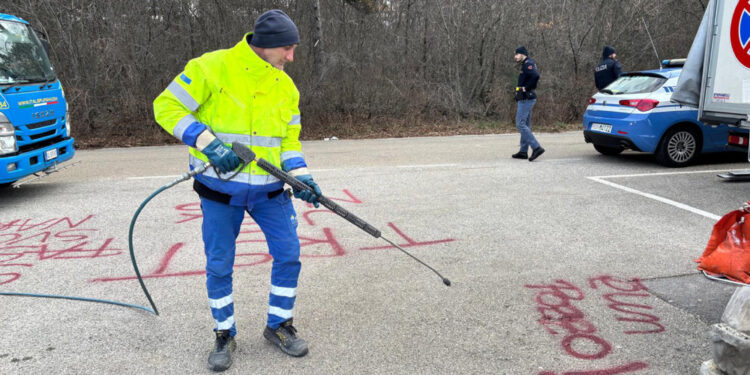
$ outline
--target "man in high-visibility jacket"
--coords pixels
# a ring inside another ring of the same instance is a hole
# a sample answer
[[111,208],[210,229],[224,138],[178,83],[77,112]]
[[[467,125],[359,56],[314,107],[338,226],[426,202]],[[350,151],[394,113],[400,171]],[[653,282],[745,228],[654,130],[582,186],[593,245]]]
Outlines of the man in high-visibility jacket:
[[290,197],[283,189],[283,183],[252,163],[235,172],[242,162],[226,144],[238,142],[252,149],[255,154],[289,173],[312,188],[314,192],[296,190],[293,195],[318,207],[317,197],[322,193],[307,170],[299,139],[300,130],[299,93],[292,80],[283,70],[284,64],[293,61],[295,49],[299,42],[298,29],[291,19],[281,10],[271,10],[258,17],[253,30],[232,48],[210,52],[189,61],[184,69],[154,101],[155,119],[162,127],[189,146],[191,170],[210,162],[214,167],[195,177],[194,189],[199,195],[203,214],[202,233],[207,261],[206,269],[209,304],[216,325],[214,349],[209,356],[208,365],[213,371],[222,371],[232,366],[231,354],[234,350],[236,330],[232,290],[232,276],[235,254],[235,244],[245,212],[249,213],[264,233],[273,260],[268,314],[264,337],[292,356],[304,356],[309,351],[306,342],[298,337],[292,319],[300,266],[300,245],[296,230],[298,222]]

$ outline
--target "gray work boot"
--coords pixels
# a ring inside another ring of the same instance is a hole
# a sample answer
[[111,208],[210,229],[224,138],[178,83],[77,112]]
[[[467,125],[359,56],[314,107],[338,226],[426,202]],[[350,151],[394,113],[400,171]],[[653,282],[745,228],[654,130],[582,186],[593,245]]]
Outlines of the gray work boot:
[[263,336],[270,342],[276,345],[285,353],[291,356],[298,357],[305,356],[308,352],[308,345],[304,340],[296,336],[296,330],[292,324],[292,319],[289,319],[281,324],[278,328],[274,330],[267,326],[264,331]]
[[219,330],[214,333],[216,333],[216,337],[214,349],[210,354],[208,360],[208,367],[210,370],[218,372],[226,370],[232,365],[231,352],[234,352],[236,348],[236,344],[234,339],[230,334],[230,330]]

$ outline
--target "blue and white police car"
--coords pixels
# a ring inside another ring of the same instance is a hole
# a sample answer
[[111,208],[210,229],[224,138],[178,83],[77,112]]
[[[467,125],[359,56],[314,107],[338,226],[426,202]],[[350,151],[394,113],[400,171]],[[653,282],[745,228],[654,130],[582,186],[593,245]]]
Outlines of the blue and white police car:
[[727,147],[730,129],[729,125],[705,125],[697,120],[698,114],[697,109],[670,102],[670,98],[675,88],[684,63],[684,59],[662,61],[662,69],[626,73],[608,86],[590,98],[588,107],[583,116],[583,130],[585,141],[592,144],[597,151],[606,155],[616,155],[627,149],[655,154],[657,162],[667,167],[684,167],[693,162],[700,153],[736,151]]

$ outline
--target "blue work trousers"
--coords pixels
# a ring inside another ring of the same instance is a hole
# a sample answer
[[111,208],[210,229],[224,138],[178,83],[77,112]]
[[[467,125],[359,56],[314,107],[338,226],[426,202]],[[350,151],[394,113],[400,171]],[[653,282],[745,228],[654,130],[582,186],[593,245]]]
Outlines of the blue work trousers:
[[232,336],[236,336],[236,330],[232,290],[232,277],[235,257],[236,241],[246,211],[257,224],[265,235],[270,255],[273,256],[267,325],[274,329],[287,320],[292,318],[298,279],[301,267],[300,258],[300,245],[296,230],[298,225],[297,218],[291,200],[286,191],[270,199],[264,196],[262,200],[250,203],[246,206],[233,206],[203,198],[201,198],[201,207],[203,214],[202,230],[206,257],[206,283],[211,311],[216,324],[215,330],[229,330]]
[[532,110],[536,102],[536,99],[529,99],[525,100],[521,100],[517,101],[516,126],[521,136],[520,143],[520,153],[527,153],[529,146],[533,150],[541,146],[540,145],[533,134],[530,127],[531,125],[530,121],[531,119]]

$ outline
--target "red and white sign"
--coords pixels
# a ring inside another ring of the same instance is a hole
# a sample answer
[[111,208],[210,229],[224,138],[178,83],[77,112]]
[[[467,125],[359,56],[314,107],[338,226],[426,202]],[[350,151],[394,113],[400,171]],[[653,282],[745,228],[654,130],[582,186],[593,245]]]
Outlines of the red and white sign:
[[732,50],[740,63],[745,67],[750,68],[750,1],[746,0],[741,0],[737,5],[733,14],[730,27],[730,38]]

